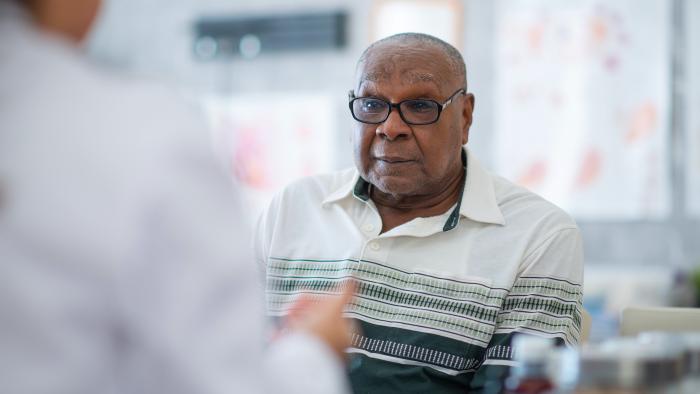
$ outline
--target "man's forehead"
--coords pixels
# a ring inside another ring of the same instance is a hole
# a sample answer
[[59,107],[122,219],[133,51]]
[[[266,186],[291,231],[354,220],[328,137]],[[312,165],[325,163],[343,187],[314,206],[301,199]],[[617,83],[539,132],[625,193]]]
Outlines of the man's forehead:
[[422,91],[421,94],[436,95],[444,94],[445,86],[449,86],[448,82],[433,73],[417,70],[403,70],[403,71],[391,73],[381,72],[370,72],[361,74],[360,79],[356,87],[356,94],[382,94],[385,87],[407,87],[413,90]]
[[393,48],[387,51],[376,50],[366,56],[358,66],[357,75],[358,89],[366,82],[378,83],[387,82],[397,82],[403,84],[432,83],[440,90],[453,79],[448,62],[440,52],[430,48]]
[[397,79],[401,81],[399,82],[412,84],[419,83],[432,83],[439,85],[442,78],[438,77],[434,72],[423,70],[408,68],[399,70],[382,68],[384,69],[378,69],[368,70],[360,74],[360,82],[372,82],[376,83],[389,82],[393,79]]

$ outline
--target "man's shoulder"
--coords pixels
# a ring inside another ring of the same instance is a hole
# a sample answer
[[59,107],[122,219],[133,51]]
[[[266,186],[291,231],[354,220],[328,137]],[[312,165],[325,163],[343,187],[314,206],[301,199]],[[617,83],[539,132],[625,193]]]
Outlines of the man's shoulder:
[[498,205],[502,212],[507,225],[511,224],[524,225],[528,223],[535,225],[542,225],[552,229],[564,229],[568,228],[575,229],[577,226],[573,218],[561,208],[543,197],[522,186],[516,184],[500,176],[493,176],[494,189]]
[[350,187],[350,183],[355,179],[357,173],[355,169],[351,167],[342,170],[326,173],[303,177],[289,184],[282,189],[281,195],[285,201],[297,201],[297,199],[302,199],[306,201],[312,201],[320,203],[333,194]]
[[581,234],[576,223],[572,217],[562,209],[548,200],[524,187],[515,184],[501,177],[494,176],[494,187],[499,206],[505,218],[506,228],[510,228],[510,236],[523,242],[525,248],[521,252],[525,259],[520,263],[519,272],[531,278],[538,278],[545,283],[552,280],[558,283],[562,281],[567,282],[575,287],[582,282],[583,259]]
[[279,220],[306,221],[323,214],[326,200],[335,200],[334,196],[341,198],[346,195],[345,190],[351,194],[351,184],[356,175],[355,168],[349,168],[344,170],[304,177],[292,182],[276,193],[262,214],[262,218],[275,221]]

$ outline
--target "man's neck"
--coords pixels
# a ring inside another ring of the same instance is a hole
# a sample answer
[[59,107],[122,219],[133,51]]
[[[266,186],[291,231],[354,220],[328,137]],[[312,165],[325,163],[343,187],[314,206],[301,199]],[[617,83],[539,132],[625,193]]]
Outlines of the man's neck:
[[419,217],[428,217],[440,215],[444,213],[458,201],[461,196],[462,188],[462,183],[466,174],[462,167],[458,173],[447,182],[443,188],[434,193],[429,195],[407,196],[398,196],[384,193],[374,187],[370,186],[370,196],[377,208],[382,221],[382,233],[386,232],[396,227]]

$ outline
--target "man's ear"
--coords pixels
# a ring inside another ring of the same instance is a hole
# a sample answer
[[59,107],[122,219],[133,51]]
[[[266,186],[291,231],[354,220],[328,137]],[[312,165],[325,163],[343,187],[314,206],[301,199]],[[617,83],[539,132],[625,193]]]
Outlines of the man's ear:
[[473,94],[469,93],[466,93],[465,96],[463,108],[463,113],[464,125],[462,129],[462,145],[466,145],[468,141],[470,127],[471,127],[473,119],[473,114],[475,102],[475,98]]

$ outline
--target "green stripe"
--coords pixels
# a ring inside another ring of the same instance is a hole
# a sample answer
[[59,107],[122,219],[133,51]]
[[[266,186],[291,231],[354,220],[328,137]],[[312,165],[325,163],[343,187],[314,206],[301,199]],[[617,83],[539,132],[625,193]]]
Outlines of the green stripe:
[[541,294],[554,295],[561,297],[573,296],[576,297],[582,294],[582,290],[581,287],[562,282],[557,282],[552,279],[547,278],[537,279],[521,279],[516,280],[511,290],[511,294],[526,294],[535,291]]
[[[431,330],[437,333],[451,334],[462,338],[486,344],[489,340],[494,328],[492,324],[478,322],[468,319],[466,315],[461,316],[447,315],[438,311],[408,309],[404,307],[384,303],[370,298],[357,297],[346,306],[346,313],[360,318],[377,320],[386,323],[402,323],[420,329]],[[280,293],[268,292],[268,310],[272,313],[284,313],[289,309],[296,298],[296,293]]]
[[567,283],[570,285],[575,286],[582,287],[582,285],[578,283],[575,283],[565,279],[561,278],[554,277],[540,276],[522,276],[518,278],[522,280],[531,279],[540,280],[545,279],[550,281]]
[[289,277],[329,277],[321,274],[336,274],[332,277],[351,275],[359,279],[363,278],[380,280],[390,285],[402,288],[408,287],[417,290],[421,290],[437,296],[443,296],[468,299],[477,298],[483,302],[495,306],[499,306],[508,290],[503,289],[491,288],[482,284],[463,282],[458,282],[447,279],[441,279],[417,273],[408,273],[387,267],[374,264],[363,261],[359,262],[351,260],[329,261],[314,261],[320,264],[310,264],[306,261],[294,260],[296,261],[271,259],[268,264],[268,274]]
[[577,312],[578,303],[574,301],[570,302],[565,302],[555,299],[545,299],[533,297],[528,298],[507,298],[503,305],[503,311],[507,311],[517,309],[521,309],[527,311],[541,311],[553,314],[575,316],[576,310]]
[[359,330],[353,333],[352,340],[352,347],[374,353],[432,365],[438,367],[452,370],[456,372],[464,372],[475,369],[483,358],[486,346],[479,346],[434,334],[414,331],[396,327],[387,327],[358,320]]
[[577,343],[580,335],[581,327],[581,301],[579,300],[572,303],[563,302],[553,299],[539,299],[535,297],[529,298],[507,298],[503,305],[503,309],[500,313],[497,321],[498,327],[507,323],[509,327],[517,327],[519,326],[535,328],[546,331],[550,325],[539,322],[542,320],[556,321],[558,327],[563,327],[563,331],[567,333],[567,342]]
[[[489,322],[494,322],[500,308],[483,304],[476,301],[448,299],[418,292],[406,291],[400,288],[393,287],[377,282],[366,280],[357,280],[357,294],[393,303],[407,306],[446,312],[452,314],[468,315]],[[267,293],[281,294],[312,290],[318,292],[333,292],[342,281],[312,278],[295,278],[269,277],[267,281]]]
[[415,276],[420,276],[432,279],[437,279],[442,281],[453,282],[459,284],[467,284],[479,286],[491,290],[499,290],[507,292],[509,289],[488,286],[483,283],[437,277],[433,275],[423,273],[406,271],[368,260],[348,259],[350,258],[342,259],[295,259],[279,257],[269,257],[268,265],[273,261],[287,262],[294,263],[303,262],[326,263],[337,263],[342,262],[359,263],[363,263],[404,274],[409,274]]
[[512,293],[529,293],[533,290],[539,290],[541,294],[556,294],[560,295],[563,294],[577,296],[583,293],[580,289],[572,291],[565,289],[559,288],[555,288],[541,285],[537,286],[530,286],[522,285],[515,283],[517,284],[513,286]]

